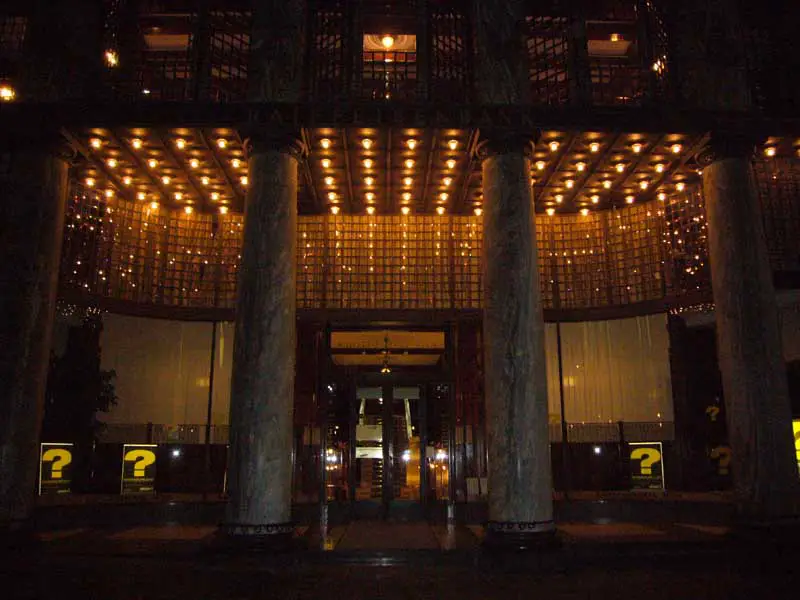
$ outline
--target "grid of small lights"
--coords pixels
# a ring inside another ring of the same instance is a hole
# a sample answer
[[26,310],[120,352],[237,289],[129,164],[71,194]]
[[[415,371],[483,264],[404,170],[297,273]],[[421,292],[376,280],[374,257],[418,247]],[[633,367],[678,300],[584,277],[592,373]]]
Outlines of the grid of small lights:
[[149,203],[153,210],[160,204],[181,207],[186,214],[192,214],[196,208],[206,212],[218,212],[225,215],[232,207],[241,210],[243,193],[248,183],[242,146],[234,132],[225,129],[203,130],[177,129],[164,132],[147,129],[131,129],[118,132],[104,129],[93,129],[74,136],[73,141],[86,158],[82,181],[88,188],[101,189],[107,198],[118,194],[128,199]]

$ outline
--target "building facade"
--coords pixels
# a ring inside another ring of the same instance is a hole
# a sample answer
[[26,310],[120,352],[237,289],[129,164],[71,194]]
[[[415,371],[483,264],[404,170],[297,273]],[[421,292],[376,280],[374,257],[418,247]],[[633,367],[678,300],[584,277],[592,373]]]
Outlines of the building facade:
[[[354,515],[417,513],[431,506],[483,504],[492,543],[532,544],[553,534],[553,473],[559,489],[630,484],[630,443],[659,442],[679,483],[691,488],[701,460],[717,469],[722,446],[729,454],[736,507],[752,519],[796,515],[798,478],[785,361],[798,327],[794,294],[800,280],[800,170],[796,83],[786,76],[798,59],[796,44],[777,13],[723,1],[492,2],[295,0],[284,2],[82,0],[19,3],[0,15],[0,118],[2,122],[3,332],[2,521],[10,524],[30,515],[38,457],[38,437],[54,314],[104,312],[103,362],[117,369],[123,394],[109,421],[108,442],[201,440],[221,447],[205,454],[205,472],[222,463],[228,500],[224,531],[231,536],[273,541],[291,532],[293,503],[347,508]],[[702,337],[686,324],[706,313],[716,322],[707,353],[696,352]],[[713,414],[727,434],[702,440],[699,422]],[[716,374],[716,354],[722,387],[700,395],[696,383]],[[618,453],[614,463],[592,465],[586,454]],[[711,354],[710,368],[692,380],[697,357]]]

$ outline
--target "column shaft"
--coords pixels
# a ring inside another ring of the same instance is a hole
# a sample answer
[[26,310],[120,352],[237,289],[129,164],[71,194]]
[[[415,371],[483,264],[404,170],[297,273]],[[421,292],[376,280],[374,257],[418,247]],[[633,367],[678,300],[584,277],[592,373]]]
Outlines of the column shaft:
[[230,497],[226,517],[228,534],[245,536],[291,533],[292,417],[294,394],[296,326],[295,319],[296,291],[297,159],[290,149],[275,145],[266,149],[257,148],[248,159],[250,182],[246,198],[245,223],[241,268],[239,275],[231,398],[231,450],[229,466]]
[[0,529],[17,528],[32,514],[38,465],[38,448],[56,294],[67,188],[67,163],[60,158],[50,155],[40,144],[17,140],[12,146],[10,170],[0,176],[0,303],[0,435]]
[[484,272],[484,318],[487,422],[489,438],[489,533],[499,539],[553,531],[553,516],[551,469],[548,427],[546,373],[544,345],[544,326],[538,273],[534,210],[529,182],[530,164],[524,153],[500,150],[483,160],[484,218],[483,268]]
[[746,516],[766,518],[791,514],[797,498],[798,475],[793,446],[790,409],[775,295],[753,175],[748,158],[736,156],[712,161],[703,170],[703,188],[707,207],[710,258],[718,340],[718,358],[723,382],[729,437],[732,451],[735,494],[740,511]]

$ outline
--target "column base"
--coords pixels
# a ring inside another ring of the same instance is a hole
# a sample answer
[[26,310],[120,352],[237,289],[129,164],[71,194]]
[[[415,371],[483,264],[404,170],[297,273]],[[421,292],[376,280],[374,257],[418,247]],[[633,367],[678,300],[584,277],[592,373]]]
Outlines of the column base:
[[251,553],[283,553],[298,549],[299,545],[295,542],[294,535],[295,529],[293,523],[278,523],[257,525],[241,524],[224,524],[220,526],[215,542],[215,546],[219,551],[234,553],[244,552]]
[[486,535],[483,542],[484,549],[501,550],[519,552],[548,552],[560,548],[560,541],[556,535],[556,529],[553,521],[543,522],[500,522],[490,521],[487,525]]

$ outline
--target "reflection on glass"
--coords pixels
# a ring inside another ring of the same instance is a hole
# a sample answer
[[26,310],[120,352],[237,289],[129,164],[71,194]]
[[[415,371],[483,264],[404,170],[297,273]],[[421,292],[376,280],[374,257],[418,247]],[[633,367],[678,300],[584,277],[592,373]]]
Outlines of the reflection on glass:
[[392,435],[393,495],[396,500],[411,500],[418,501],[420,497],[420,465],[421,459],[419,410],[420,396],[419,387],[395,387],[393,391],[392,424]]
[[358,388],[357,393],[357,401],[358,405],[356,429],[356,454],[355,500],[381,500],[384,480],[383,423],[383,399],[381,393],[381,388],[374,388]]

